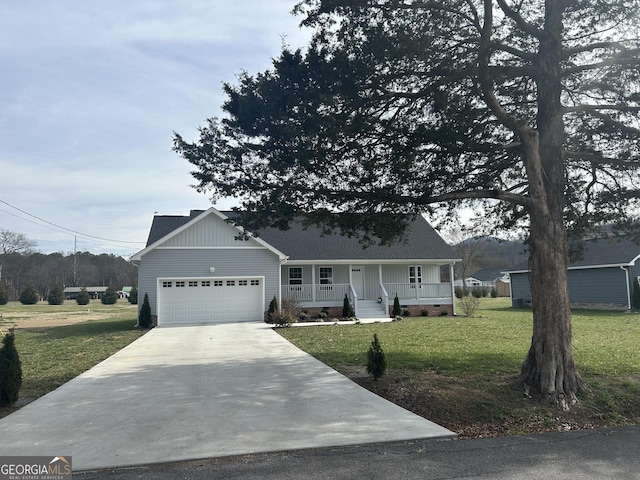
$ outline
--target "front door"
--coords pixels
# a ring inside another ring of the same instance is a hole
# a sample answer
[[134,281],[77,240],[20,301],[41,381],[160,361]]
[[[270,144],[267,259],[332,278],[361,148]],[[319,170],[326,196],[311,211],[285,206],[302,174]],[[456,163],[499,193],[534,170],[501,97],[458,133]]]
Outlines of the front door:
[[357,295],[359,301],[365,298],[365,291],[364,270],[364,266],[352,266],[351,270],[352,278],[352,283]]

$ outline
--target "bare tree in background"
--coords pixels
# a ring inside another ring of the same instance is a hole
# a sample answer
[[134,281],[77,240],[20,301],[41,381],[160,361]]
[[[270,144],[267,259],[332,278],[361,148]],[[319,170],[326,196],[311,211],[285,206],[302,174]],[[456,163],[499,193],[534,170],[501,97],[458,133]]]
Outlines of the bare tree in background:
[[26,253],[30,253],[38,244],[34,241],[29,239],[23,234],[14,232],[4,229],[0,229],[0,282],[2,279],[2,268],[6,259],[10,254],[17,253],[23,254]]

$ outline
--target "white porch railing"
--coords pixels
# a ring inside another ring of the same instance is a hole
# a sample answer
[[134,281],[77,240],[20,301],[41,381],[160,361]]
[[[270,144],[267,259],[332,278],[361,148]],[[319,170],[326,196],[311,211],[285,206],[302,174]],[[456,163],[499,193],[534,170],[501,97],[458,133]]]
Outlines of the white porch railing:
[[283,298],[293,298],[301,302],[320,301],[341,301],[344,299],[344,295],[350,293],[351,287],[349,284],[325,284],[315,285],[315,299],[313,293],[313,285],[306,284],[308,285],[283,285],[282,288]]
[[[341,304],[344,298],[346,293],[355,308],[358,300],[350,284],[327,284],[315,285],[315,297],[314,294],[314,286],[309,284],[304,285],[283,285],[282,290],[283,298],[293,298],[301,302],[324,302],[331,301],[337,304]],[[427,299],[450,298],[451,294],[451,287],[450,283],[422,283],[417,285],[412,283],[386,283],[380,285],[380,294],[382,301],[389,305],[388,301],[397,295],[399,299]]]
[[409,283],[385,283],[384,287],[391,297],[395,297],[396,294],[399,299],[419,299],[442,298],[449,298],[451,295],[451,287],[449,283],[423,283],[419,284]]

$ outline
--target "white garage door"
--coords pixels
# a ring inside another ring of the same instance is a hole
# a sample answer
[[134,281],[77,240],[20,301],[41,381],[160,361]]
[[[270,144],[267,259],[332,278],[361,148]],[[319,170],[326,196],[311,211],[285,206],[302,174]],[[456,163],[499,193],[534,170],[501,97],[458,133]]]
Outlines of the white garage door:
[[214,323],[253,321],[262,321],[264,305],[264,279],[260,277],[244,277],[236,278],[196,279],[192,278],[170,279],[158,279],[158,325],[168,325]]

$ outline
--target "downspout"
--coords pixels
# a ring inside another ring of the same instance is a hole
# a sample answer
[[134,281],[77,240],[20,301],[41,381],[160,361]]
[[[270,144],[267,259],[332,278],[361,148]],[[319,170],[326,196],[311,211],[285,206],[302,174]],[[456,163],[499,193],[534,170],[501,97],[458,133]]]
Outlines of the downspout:
[[454,279],[454,263],[451,263],[449,267],[450,273],[450,282],[451,292],[452,308],[453,316],[457,315],[456,311],[456,307]]
[[629,271],[626,267],[620,266],[621,269],[625,271],[626,283],[627,294],[628,306],[628,310],[631,311],[632,309],[631,295],[630,286]]

